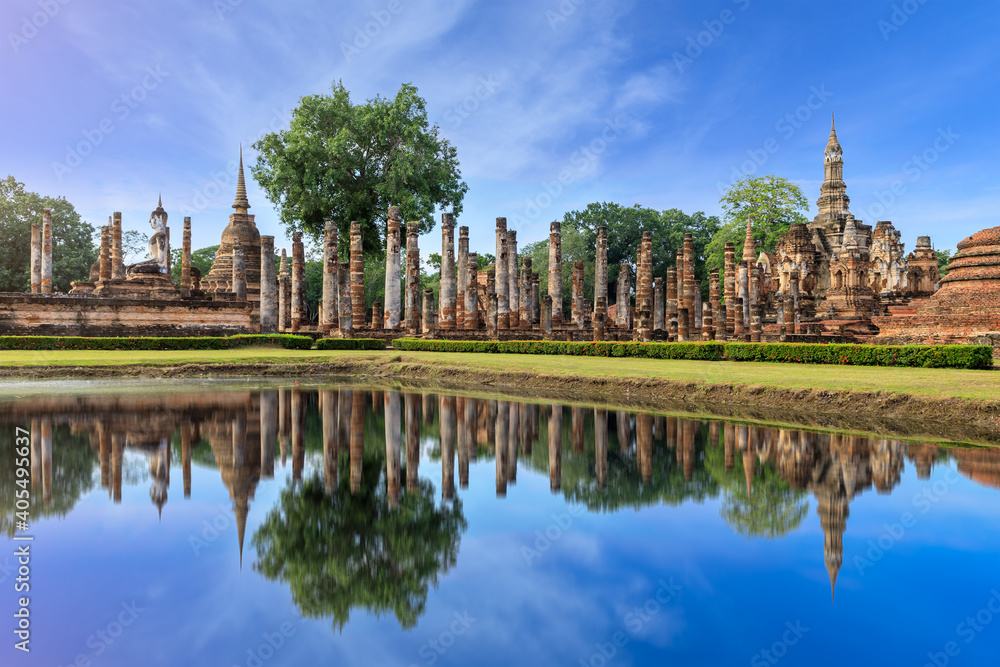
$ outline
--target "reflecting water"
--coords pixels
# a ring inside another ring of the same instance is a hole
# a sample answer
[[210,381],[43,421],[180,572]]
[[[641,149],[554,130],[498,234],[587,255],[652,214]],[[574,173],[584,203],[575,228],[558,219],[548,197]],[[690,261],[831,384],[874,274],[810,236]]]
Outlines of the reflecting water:
[[[3,664],[83,665],[464,664],[766,664],[985,664],[1000,650],[1000,503],[1000,451],[572,406],[343,387],[290,389],[36,399],[0,404],[0,450],[8,463],[15,461],[15,427],[29,429],[31,509],[31,655],[15,652],[8,632]],[[0,579],[14,587],[17,473],[7,462],[0,469]]]

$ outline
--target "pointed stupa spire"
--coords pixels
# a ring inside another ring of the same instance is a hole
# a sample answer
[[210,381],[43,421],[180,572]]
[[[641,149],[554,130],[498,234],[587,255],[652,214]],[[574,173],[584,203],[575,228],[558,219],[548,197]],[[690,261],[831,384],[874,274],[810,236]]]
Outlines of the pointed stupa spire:
[[835,147],[839,150],[841,148],[837,136],[835,126],[835,118],[832,111],[831,120],[831,130],[830,135],[827,146],[827,151]]
[[839,565],[828,562],[827,563],[827,568],[830,579],[831,587],[831,602],[835,603],[835,592],[836,582],[839,572]]
[[158,204],[158,208],[162,208],[162,193],[159,193]]
[[240,558],[240,570],[242,570],[243,551],[245,531],[248,512],[248,504],[237,502],[234,506],[234,512],[236,516],[237,522],[239,546]]
[[239,213],[246,214],[248,209],[251,207],[248,201],[247,197],[244,172],[242,152],[242,145],[240,145],[240,151],[238,177],[237,189],[234,203],[232,207]]
[[747,262],[748,266],[752,266],[756,261],[755,243],[751,223],[751,219],[748,215],[746,230],[745,241],[743,251],[742,259]]

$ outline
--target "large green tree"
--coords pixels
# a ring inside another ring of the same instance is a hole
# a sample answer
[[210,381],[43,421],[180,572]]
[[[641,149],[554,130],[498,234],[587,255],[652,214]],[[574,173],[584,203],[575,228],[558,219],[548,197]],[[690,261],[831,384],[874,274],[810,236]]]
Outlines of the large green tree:
[[772,175],[756,177],[747,177],[738,181],[728,188],[720,200],[724,215],[722,225],[713,236],[707,248],[707,268],[723,270],[725,243],[734,242],[736,263],[741,262],[746,233],[747,219],[751,219],[751,228],[759,250],[773,251],[780,237],[787,232],[793,223],[807,223],[807,219],[803,213],[808,211],[808,201],[798,185],[784,178]]
[[71,281],[88,280],[91,265],[97,260],[98,251],[94,242],[95,228],[81,219],[74,207],[64,198],[45,197],[26,190],[24,184],[9,176],[0,182],[0,292],[24,292],[30,290],[30,260],[31,224],[42,224],[42,209],[49,208],[52,213],[53,292],[69,292]]
[[332,94],[305,96],[293,112],[289,129],[265,135],[253,145],[260,153],[251,172],[279,211],[282,223],[290,230],[303,230],[317,239],[322,233],[325,220],[332,220],[338,223],[341,250],[346,252],[350,221],[361,222],[366,255],[383,257],[387,210],[392,205],[400,206],[404,221],[419,221],[423,233],[434,227],[434,210],[448,206],[458,216],[468,186],[461,179],[456,149],[441,135],[438,126],[429,124],[425,104],[413,85],[403,84],[393,100],[379,96],[354,105],[340,80],[332,85]]

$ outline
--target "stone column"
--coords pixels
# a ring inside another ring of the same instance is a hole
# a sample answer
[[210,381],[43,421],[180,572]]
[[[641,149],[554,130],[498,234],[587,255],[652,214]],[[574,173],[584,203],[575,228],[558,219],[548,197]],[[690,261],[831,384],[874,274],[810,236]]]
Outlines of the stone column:
[[583,303],[584,299],[584,262],[577,260],[574,264],[572,279],[571,310],[572,323],[575,328],[583,330],[584,326],[584,307]]
[[531,305],[532,285],[532,258],[526,256],[521,259],[521,273],[519,283],[520,292],[519,297],[519,325],[521,330],[530,330],[532,325]]
[[552,308],[553,298],[547,294],[542,297],[540,319],[540,323],[542,332],[545,336],[550,337],[553,329]]
[[701,329],[702,340],[707,341],[714,340],[715,336],[713,321],[713,310],[711,302],[701,304],[703,313]]
[[279,270],[279,282],[278,286],[279,290],[279,311],[278,332],[284,332],[290,330],[291,326],[291,284],[288,266],[287,253],[284,247],[281,251]]
[[724,255],[724,300],[728,310],[732,312],[735,305],[737,277],[736,276],[735,253],[734,244],[731,242],[725,244]]
[[[401,320],[402,297],[401,292],[401,251],[402,247],[401,230],[402,221],[399,207],[393,206],[388,209],[386,251],[385,300],[384,312],[382,315],[383,325],[386,330],[394,330],[400,327]],[[376,313],[373,309],[373,323],[376,318]]]
[[[712,269],[709,273],[709,299],[713,317],[713,329],[716,328],[718,314],[720,305],[720,292],[719,273],[718,269]],[[717,337],[716,332],[713,330],[713,339]]]
[[629,330],[630,297],[630,270],[628,262],[621,262],[617,284],[616,321],[616,326],[621,329]]
[[466,305],[469,281],[468,264],[469,245],[468,226],[461,226],[459,230],[457,270],[456,320],[456,329],[464,330],[466,326]]
[[[122,253],[122,216],[121,212],[114,212],[113,215],[111,247],[112,271],[112,279],[117,280],[125,279],[125,272]],[[190,218],[186,216],[185,221],[188,237],[188,254],[190,257]],[[190,284],[186,289],[191,289]]]
[[[192,288],[191,269],[191,217],[184,217],[182,236],[182,248],[180,289],[184,292],[189,293]],[[115,273],[115,262],[114,243],[112,246],[112,277]],[[121,262],[120,251],[120,247],[118,261]]]
[[801,332],[800,323],[799,286],[799,272],[794,270],[789,273],[789,293],[787,300],[791,302],[792,308],[792,318],[790,323],[786,317],[786,325],[788,333],[796,334]]
[[696,284],[696,288],[693,293],[693,307],[695,315],[693,324],[692,325],[699,334],[702,326],[702,295],[700,285]]
[[689,315],[689,330],[691,337],[697,339],[700,332],[696,326],[697,314],[701,313],[700,302],[700,286],[697,281],[695,273],[695,263],[692,233],[685,233],[683,246],[685,271],[684,278],[684,299]]
[[301,232],[293,232],[291,290],[290,323],[292,332],[298,332],[302,325],[305,298],[304,271],[304,249]]
[[463,311],[465,316],[464,325],[464,329],[469,330],[478,330],[479,326],[478,319],[478,253],[469,253],[467,260],[467,277],[465,282],[464,303]]
[[561,326],[563,321],[562,304],[562,263],[561,240],[561,222],[554,221],[550,224],[549,247],[548,294],[551,298],[551,320],[552,326]]
[[32,223],[31,228],[31,242],[30,289],[31,293],[36,294],[41,293],[41,263],[42,243],[41,228],[38,223]]
[[353,330],[364,330],[366,322],[365,313],[364,264],[361,227],[359,222],[352,221],[350,232],[350,287],[352,322]]
[[507,234],[503,233],[500,238],[500,253],[497,257],[495,265],[495,291],[497,298],[497,312],[498,330],[506,330],[510,328],[510,307],[509,288],[510,284],[508,274],[509,266]]
[[683,245],[676,253],[676,279],[677,309],[686,308],[686,294],[685,271]]
[[746,261],[741,261],[738,266],[737,272],[736,297],[742,299],[743,309],[742,319],[745,328],[750,319],[749,269]]
[[783,296],[781,303],[781,318],[780,325],[784,325],[785,334],[795,334],[795,332],[793,301],[789,294]]
[[718,313],[714,315],[713,321],[715,328],[715,339],[720,342],[725,342],[728,340],[727,323],[727,306],[724,304],[720,304]]
[[274,256],[274,236],[260,236],[261,243],[260,292],[260,325],[262,334],[268,334],[275,333],[278,328],[278,290],[275,273]]
[[654,279],[653,328],[654,331],[663,331],[665,328],[665,313],[664,290],[664,282],[662,277],[658,277]]
[[428,288],[423,291],[423,338],[432,338],[435,330],[434,323],[434,305],[433,290]]
[[598,297],[593,316],[593,340],[596,342],[604,340],[606,334],[605,325],[607,310],[607,296]]
[[232,290],[238,300],[246,300],[247,291],[245,258],[245,254],[241,244],[237,239],[232,246]]
[[678,308],[677,319],[677,342],[687,342],[689,337],[689,320],[687,308]]
[[677,285],[676,268],[670,267],[667,271],[666,284],[665,325],[668,325],[671,315],[676,316],[677,309],[678,305],[677,300]]
[[755,303],[751,308],[750,338],[752,342],[761,342],[761,337],[762,326],[761,319],[762,312],[761,314],[762,307]]
[[519,329],[520,298],[519,273],[517,245],[517,232],[514,230],[508,230],[507,235],[508,280],[509,321],[509,329]]
[[99,279],[103,284],[111,280],[111,263],[110,246],[111,230],[110,226],[105,226],[101,228],[101,243],[99,261]]
[[452,213],[444,213],[441,220],[442,238],[441,263],[439,285],[439,330],[454,330],[456,326],[456,309],[457,293],[455,263],[454,218]]
[[540,322],[540,311],[541,307],[540,296],[540,280],[538,272],[532,272],[531,277],[531,319],[532,326],[539,326]]
[[41,272],[41,293],[46,294],[52,294],[52,234],[51,209],[43,209],[42,237]]
[[338,279],[339,287],[338,292],[340,297],[338,301],[340,330],[342,334],[347,335],[353,330],[353,314],[351,294],[351,272],[350,262],[340,262],[338,269]]
[[488,337],[493,338],[497,338],[498,334],[498,301],[496,293],[489,293],[487,299],[487,311],[486,315],[487,319],[486,324]]
[[420,276],[418,234],[418,221],[411,221],[406,223],[407,244],[406,249],[406,266],[405,281],[406,285],[405,298],[405,327],[407,335],[415,335],[419,333],[420,325]]
[[746,332],[746,321],[744,318],[744,302],[742,297],[736,297],[734,300],[735,302],[733,310],[734,316],[734,337],[737,342],[743,342]]
[[322,302],[320,322],[320,330],[324,336],[329,336],[331,331],[338,328],[339,320],[339,312],[338,297],[339,287],[338,272],[339,268],[338,247],[338,231],[336,223],[332,221],[326,221],[324,226]]
[[607,226],[599,226],[597,230],[595,269],[594,305],[596,313],[598,299],[603,296],[606,304],[608,295],[607,284]]

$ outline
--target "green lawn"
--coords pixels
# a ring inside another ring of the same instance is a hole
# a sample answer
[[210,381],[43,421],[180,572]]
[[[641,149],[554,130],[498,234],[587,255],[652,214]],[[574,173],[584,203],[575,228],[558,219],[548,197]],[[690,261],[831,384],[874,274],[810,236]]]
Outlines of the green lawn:
[[153,365],[267,363],[313,363],[348,359],[382,363],[399,357],[437,367],[441,376],[446,366],[574,377],[658,379],[680,382],[750,385],[808,389],[820,388],[835,391],[883,391],[907,394],[1000,400],[1000,372],[939,369],[835,366],[795,364],[749,363],[532,355],[426,352],[403,352],[303,351],[268,348],[242,348],[231,350],[153,351],[50,351],[46,352],[0,351],[0,366],[58,366]]

